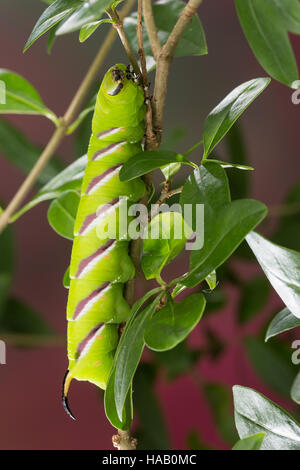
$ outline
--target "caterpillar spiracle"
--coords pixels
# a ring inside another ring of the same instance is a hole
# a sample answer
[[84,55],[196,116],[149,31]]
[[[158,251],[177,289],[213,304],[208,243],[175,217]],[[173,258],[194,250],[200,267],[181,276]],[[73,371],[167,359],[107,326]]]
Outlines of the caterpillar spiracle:
[[145,193],[145,186],[140,177],[125,183],[120,181],[119,174],[123,164],[140,151],[145,129],[144,121],[146,110],[143,88],[136,82],[136,78],[130,68],[122,64],[117,64],[109,69],[105,75],[98,94],[92,124],[92,132],[88,149],[88,160],[81,189],[81,196],[74,229],[74,239],[71,256],[70,275],[71,279],[67,307],[68,333],[68,354],[69,364],[63,386],[63,405],[68,414],[75,420],[68,406],[67,395],[72,379],[86,380],[105,390],[118,341],[118,326],[128,318],[130,308],[123,295],[124,284],[134,276],[135,269],[129,254],[129,240],[121,237],[111,239],[107,236],[99,236],[101,225],[106,224],[111,216],[118,218],[121,201],[127,200],[128,204],[137,202]]

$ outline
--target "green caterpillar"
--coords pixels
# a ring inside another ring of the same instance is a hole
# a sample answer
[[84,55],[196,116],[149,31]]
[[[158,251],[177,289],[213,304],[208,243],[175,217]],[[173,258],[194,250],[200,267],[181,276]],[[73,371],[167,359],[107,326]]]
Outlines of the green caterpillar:
[[144,120],[146,111],[143,88],[137,84],[136,79],[130,68],[122,64],[118,64],[108,70],[105,75],[98,94],[92,124],[92,131],[88,151],[88,161],[81,189],[81,197],[74,228],[74,240],[71,257],[70,274],[71,280],[67,308],[68,332],[68,352],[69,366],[63,383],[63,405],[68,414],[75,420],[68,406],[67,395],[72,378],[90,381],[105,390],[118,341],[118,325],[127,320],[130,308],[123,296],[124,284],[134,276],[135,269],[128,252],[130,240],[122,238],[99,237],[100,230],[112,216],[118,217],[120,206],[125,197],[128,203],[136,203],[145,193],[145,185],[140,178],[127,182],[120,182],[119,173],[123,163],[142,150],[141,145],[145,130]]

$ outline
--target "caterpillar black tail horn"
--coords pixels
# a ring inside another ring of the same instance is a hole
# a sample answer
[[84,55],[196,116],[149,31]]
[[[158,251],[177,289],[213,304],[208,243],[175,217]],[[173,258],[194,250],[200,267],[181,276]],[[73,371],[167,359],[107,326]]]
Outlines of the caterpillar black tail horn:
[[68,400],[67,396],[70,385],[71,382],[73,377],[71,375],[69,371],[70,370],[67,370],[64,377],[62,387],[62,401],[63,407],[67,414],[74,420],[76,420],[76,419],[69,407]]

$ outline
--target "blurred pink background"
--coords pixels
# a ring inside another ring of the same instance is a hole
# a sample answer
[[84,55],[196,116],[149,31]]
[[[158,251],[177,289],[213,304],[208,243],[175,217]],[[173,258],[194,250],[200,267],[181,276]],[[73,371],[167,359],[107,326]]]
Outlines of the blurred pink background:
[[[113,430],[105,417],[102,403],[96,389],[90,384],[73,382],[70,399],[75,413],[80,419],[74,423],[63,411],[60,400],[61,382],[67,363],[65,347],[46,347],[24,351],[8,345],[7,366],[0,366],[0,449],[110,449]],[[203,2],[200,14],[207,36],[209,56],[178,59],[172,67],[165,120],[167,130],[184,124],[189,130],[186,147],[201,138],[203,120],[209,111],[234,87],[250,79],[266,75],[255,59],[241,31],[234,8],[233,0],[212,0]],[[2,0],[0,8],[0,67],[13,70],[30,80],[39,91],[47,105],[59,115],[63,114],[108,29],[107,25],[84,44],[79,43],[76,34],[59,38],[50,56],[46,54],[44,38],[40,40],[24,55],[22,49],[33,26],[45,6],[40,0]],[[269,87],[249,109],[241,119],[251,162],[256,171],[252,175],[252,196],[269,205],[279,204],[290,186],[299,181],[299,124],[300,108],[291,103],[291,90],[273,80]],[[62,337],[66,332],[65,310],[67,295],[61,280],[69,260],[71,244],[54,233],[46,222],[46,204],[33,209],[16,223],[17,259],[13,293],[43,315]],[[207,360],[200,362],[199,375],[210,380],[222,381],[230,387],[234,384],[246,385],[265,393],[279,403],[285,404],[281,397],[273,393],[257,378],[244,353],[239,341],[243,330],[237,326],[235,307],[238,294],[231,288],[229,304],[222,313],[202,320],[192,338],[192,344],[201,343],[201,329],[210,325],[230,347],[217,363]],[[186,449],[186,434],[193,429],[200,430],[205,441],[222,448],[227,448],[213,426],[210,411],[195,382],[186,376],[169,385],[163,376],[156,387],[169,426],[172,448]],[[45,146],[54,127],[44,118],[17,116],[8,119],[20,127],[34,143]],[[23,180],[24,175],[0,156],[0,200],[7,204]],[[250,332],[283,305],[273,292],[270,304],[262,316],[249,326]],[[72,137],[65,139],[58,152],[66,162],[71,162],[73,157]],[[102,71],[116,62],[127,61],[118,43],[108,58]],[[300,64],[300,37],[292,37],[294,48]]]

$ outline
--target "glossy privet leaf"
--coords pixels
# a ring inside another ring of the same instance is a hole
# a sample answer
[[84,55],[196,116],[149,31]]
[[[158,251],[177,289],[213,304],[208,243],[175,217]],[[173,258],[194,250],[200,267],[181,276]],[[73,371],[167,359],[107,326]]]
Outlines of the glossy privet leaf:
[[189,165],[194,166],[193,164],[184,158],[184,156],[175,152],[166,150],[158,150],[156,151],[149,151],[141,152],[137,154],[128,160],[123,166],[120,172],[119,176],[121,181],[129,181],[135,178],[143,175],[158,168],[163,167],[170,163],[184,163]]
[[109,380],[105,391],[104,402],[106,416],[111,423],[115,428],[123,430],[129,430],[132,424],[133,415],[132,392],[131,386],[126,396],[125,401],[122,412],[122,417],[120,418],[116,407],[115,394],[114,390],[115,380],[115,365],[111,371]]
[[273,287],[289,309],[296,317],[300,318],[300,253],[274,244],[257,233],[252,232],[245,238],[270,282]]
[[56,0],[46,9],[38,20],[33,29],[29,37],[25,46],[24,51],[25,51],[40,37],[48,31],[73,11],[80,6],[82,6],[84,0]]
[[291,313],[289,309],[285,308],[276,315],[271,322],[268,327],[265,337],[266,342],[271,338],[280,334],[284,332],[295,328],[300,326],[300,318],[298,318]]
[[204,157],[205,159],[208,155],[230,129],[236,121],[248,107],[262,92],[266,88],[270,82],[270,78],[257,78],[242,84],[236,88],[228,95],[213,109],[207,117],[204,123],[203,135],[204,147]]
[[300,34],[300,5],[299,0],[272,0],[276,6],[279,12],[279,19],[280,23],[284,25],[287,30],[291,32],[296,34]]
[[242,28],[251,48],[257,59],[262,66],[272,77],[290,87],[298,78],[298,73],[297,66],[286,28],[280,18],[281,14],[273,1],[249,0],[235,0],[235,3],[238,15]]
[[185,339],[198,323],[202,317],[206,303],[204,295],[199,293],[197,294],[192,294],[180,302],[174,302],[173,299],[168,301],[167,305],[160,310],[150,319],[144,335],[145,342],[148,347],[155,351],[164,351],[172,349]]
[[81,28],[79,37],[79,41],[82,42],[86,41],[96,30],[101,24],[107,23],[111,23],[113,22],[109,19],[101,19],[103,20],[95,21],[91,22],[87,24]]
[[85,155],[71,164],[41,188],[34,198],[30,201],[13,216],[12,220],[14,221],[41,202],[57,198],[67,190],[80,190],[85,169],[87,162],[87,156]]
[[[30,142],[21,131],[16,128],[11,124],[1,119],[0,122],[0,150],[7,159],[9,161],[26,173],[29,173],[41,154],[41,150]],[[57,173],[63,169],[63,164],[56,158],[54,156],[39,176],[37,180],[38,184],[44,184],[57,175]]]
[[232,450],[260,450],[261,447],[265,436],[265,433],[258,433],[240,440],[233,446]]
[[[119,417],[116,406],[115,393],[115,375],[118,353],[120,350],[121,341],[120,341],[117,352],[116,352],[113,365],[110,374],[106,389],[104,398],[105,412],[108,419],[115,428],[124,430],[131,428],[133,410],[132,412],[132,392],[131,387],[126,397],[121,420]],[[126,324],[126,331],[134,321],[137,314],[145,303],[153,296],[161,291],[161,288],[156,288],[149,291],[132,306],[129,318]]]
[[121,421],[125,401],[133,378],[144,348],[144,334],[147,324],[149,318],[155,311],[161,298],[162,293],[131,322],[127,324],[121,338],[116,354],[114,363],[115,365],[114,392],[116,408],[119,418]]
[[159,278],[162,269],[176,257],[182,250],[193,232],[189,225],[185,222],[181,214],[177,212],[166,212],[157,214],[145,228],[144,237],[146,231],[149,237],[144,239],[144,246],[141,264],[146,279]]
[[78,192],[74,191],[66,191],[60,196],[52,202],[49,208],[48,213],[48,221],[52,228],[60,235],[65,238],[69,239],[73,239],[74,235],[74,228],[75,220],[80,200],[80,196]]
[[202,163],[204,164],[207,162],[213,162],[217,163],[223,168],[235,168],[241,170],[249,171],[253,171],[254,169],[255,168],[246,165],[238,164],[238,163],[236,164],[229,162],[222,161],[214,159],[207,159]]
[[247,199],[238,200],[228,204],[215,213],[215,217],[209,225],[205,223],[204,245],[202,249],[191,251],[190,264],[189,272],[180,281],[189,287],[193,287],[202,281],[213,270],[217,269],[234,251],[240,244],[248,233],[260,223],[266,215],[267,211],[266,206],[258,201]]
[[111,6],[114,0],[90,0],[84,2],[72,15],[63,21],[62,21],[56,31],[56,35],[61,35],[69,33],[77,30],[81,28],[85,25],[94,21],[99,20],[106,9]]
[[[222,167],[216,163],[210,162],[206,162],[206,164],[202,165],[189,176],[184,185],[180,198],[180,203],[184,211],[185,204],[204,204],[205,227],[209,228],[215,216],[215,212],[230,202],[230,192],[226,173]],[[194,212],[193,214],[192,228],[195,232],[197,229],[196,218]]]
[[265,437],[261,447],[262,450],[300,450],[300,426],[287,412],[261,394],[252,389],[236,385],[233,389],[235,412],[235,419],[236,425],[240,438],[244,438],[259,432],[265,432]]
[[257,277],[253,279],[248,281],[242,288],[241,296],[239,304],[238,316],[241,323],[245,323],[250,320],[258,313],[262,310],[266,303],[268,299],[270,289],[268,281],[265,277]]
[[46,107],[36,89],[24,78],[20,75],[11,71],[4,69],[0,69],[0,80],[5,83],[5,103],[0,103],[0,114],[22,114],[43,115],[57,124],[58,119],[53,112]]
[[291,354],[290,349],[285,346],[278,343],[275,345],[274,343],[266,344],[263,340],[252,337],[248,337],[245,341],[246,349],[252,364],[262,380],[270,386],[274,390],[284,396],[289,397],[291,388],[295,374],[295,368],[291,361]]
[[[193,231],[203,238],[204,244],[202,248],[191,250],[190,263],[190,271],[180,279],[180,283],[192,288],[203,280],[213,271],[225,261],[238,246],[249,232],[266,216],[266,208],[262,203],[252,200],[239,200],[231,203],[228,181],[225,171],[219,164],[212,162],[207,162],[189,176],[184,186],[180,199],[180,203],[183,209],[186,222],[192,224]],[[192,204],[194,208],[196,204],[204,204],[204,226],[194,210],[191,223],[185,215],[185,204]]]
[[208,285],[211,290],[214,290],[217,284],[217,275],[215,270],[211,272],[205,279]]
[[210,407],[211,412],[216,426],[222,438],[227,442],[232,445],[236,441],[238,437],[234,422],[232,410],[232,397],[230,392],[228,388],[224,385],[219,383],[214,383],[210,382],[205,384],[203,390],[207,401]]
[[300,371],[295,378],[291,389],[291,397],[296,403],[300,405]]
[[[152,4],[155,23],[158,31],[158,36],[162,44],[165,44],[180,14],[185,6],[185,3],[179,0],[160,0]],[[204,31],[198,15],[195,14],[191,22],[184,32],[176,48],[175,53],[176,57],[203,55],[207,54],[207,46]],[[138,47],[136,31],[137,17],[137,13],[132,13],[129,17],[125,19],[124,24],[125,29],[133,48],[137,53]],[[143,31],[145,53],[147,57],[147,61],[151,67],[156,66],[152,55],[152,51],[149,39],[145,27]]]

